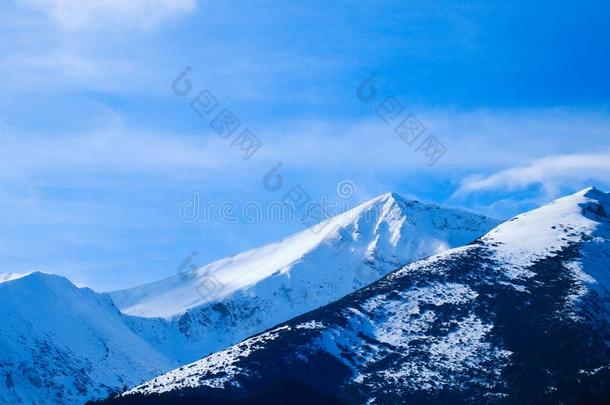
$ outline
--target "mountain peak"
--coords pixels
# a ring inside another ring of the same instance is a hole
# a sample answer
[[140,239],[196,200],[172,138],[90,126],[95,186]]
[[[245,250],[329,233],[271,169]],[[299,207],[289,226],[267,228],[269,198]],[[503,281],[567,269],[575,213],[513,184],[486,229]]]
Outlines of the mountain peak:
[[0,403],[81,404],[88,400],[107,396],[111,391],[126,385],[138,383],[146,373],[152,377],[160,371],[172,368],[176,363],[157,352],[142,338],[130,329],[120,313],[106,294],[98,294],[88,289],[79,289],[65,277],[37,271],[0,284],[0,323],[3,327],[1,342],[2,383],[0,389]]
[[602,191],[594,186],[590,186],[574,194],[576,196],[581,196],[597,200],[601,202],[605,202],[610,200],[610,193],[606,193]]
[[371,201],[394,201],[398,202],[405,201],[407,200],[395,192],[386,192],[372,199]]
[[573,194],[576,195],[586,195],[590,193],[598,193],[601,191],[594,186],[589,186]]
[[562,250],[572,244],[582,241],[583,235],[590,237],[601,230],[608,228],[607,218],[610,211],[610,199],[609,195],[593,187],[589,187],[576,193],[555,200],[550,203],[528,212],[519,215],[501,224],[486,235],[482,239],[495,247],[497,255],[522,267],[529,265],[539,258],[548,256],[550,252]]
[[50,285],[54,283],[67,284],[73,285],[70,280],[63,276],[39,271],[35,271],[27,273],[0,273],[0,283],[13,282],[17,283],[40,284],[44,283]]
[[[280,241],[202,266],[187,274],[181,274],[148,285],[111,293],[116,305],[127,314],[148,317],[178,317],[191,308],[227,299],[232,300],[247,294],[272,300],[282,291],[295,295],[299,290],[305,294],[286,304],[291,316],[300,311],[302,305],[312,309],[375,281],[394,269],[410,262],[472,241],[496,225],[496,221],[479,215],[403,199],[397,193],[385,193],[358,206]],[[203,283],[208,283],[215,291],[200,291]],[[309,286],[315,292],[315,297],[304,292]]]
[[379,203],[394,203],[406,205],[414,205],[418,204],[425,205],[436,205],[434,204],[428,204],[424,203],[419,200],[415,199],[408,199],[395,192],[387,192],[373,198],[370,200],[362,204],[363,205]]
[[55,282],[68,283],[71,285],[73,285],[71,281],[67,277],[60,275],[45,272],[41,271],[35,271],[28,273],[24,274],[16,279],[26,282],[29,280],[40,282]]

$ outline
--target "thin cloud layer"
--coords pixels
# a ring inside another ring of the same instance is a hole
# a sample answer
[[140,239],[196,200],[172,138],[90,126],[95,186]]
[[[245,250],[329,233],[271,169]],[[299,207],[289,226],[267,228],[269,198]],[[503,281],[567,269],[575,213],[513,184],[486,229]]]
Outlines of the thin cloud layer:
[[76,30],[102,28],[151,28],[171,17],[176,15],[193,11],[197,6],[197,0],[89,0],[85,1],[79,0],[20,0],[23,4],[46,14],[59,24],[63,29]]
[[[145,170],[181,172],[216,170],[221,166],[227,176],[229,172],[239,177],[251,172],[254,165],[264,169],[282,161],[285,167],[304,173],[327,174],[350,168],[350,173],[369,173],[372,167],[382,178],[391,173],[411,174],[419,172],[447,175],[447,171],[474,174],[463,181],[456,194],[465,194],[494,189],[520,189],[532,184],[558,182],[570,178],[604,178],[610,165],[609,153],[593,153],[595,147],[610,129],[610,122],[603,116],[554,112],[552,126],[548,121],[548,111],[494,113],[486,112],[427,111],[417,115],[431,132],[447,146],[447,151],[434,166],[429,166],[423,153],[399,138],[390,126],[374,115],[367,120],[298,120],[252,129],[263,145],[254,158],[245,165],[238,150],[215,134],[188,106],[183,105],[187,118],[193,121],[193,130],[155,129],[126,125],[124,117],[103,109],[93,109],[89,115],[100,117],[102,125],[83,131],[30,133],[16,129],[7,132],[0,150],[0,173],[50,173],[76,169],[86,172],[108,167],[126,174]],[[536,159],[543,153],[549,153],[547,144],[560,134],[550,158]],[[515,125],[517,114],[529,116]],[[585,144],[581,138],[585,136],[592,141]],[[498,139],[511,139],[501,145]]]
[[579,182],[598,182],[602,184],[607,183],[610,173],[610,151],[599,153],[568,154],[551,156],[535,160],[529,164],[506,169],[484,177],[474,176],[466,179],[453,196],[462,197],[468,194],[487,191],[502,191],[522,190],[533,185],[541,186],[549,196],[553,197],[563,185]]

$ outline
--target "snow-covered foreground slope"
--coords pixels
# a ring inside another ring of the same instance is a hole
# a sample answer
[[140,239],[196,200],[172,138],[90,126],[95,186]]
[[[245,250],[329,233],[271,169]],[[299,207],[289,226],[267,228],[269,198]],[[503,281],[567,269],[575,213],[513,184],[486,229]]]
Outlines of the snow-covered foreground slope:
[[499,226],[471,245],[451,250],[411,264],[364,288],[337,301],[235,345],[147,382],[108,402],[121,404],[140,403],[269,403],[289,399],[291,388],[299,393],[299,402],[365,404],[495,402],[520,403],[601,403],[610,399],[610,195],[594,189],[588,189],[517,217]]
[[[307,230],[283,241],[213,263],[192,273],[184,274],[149,285],[108,295],[77,288],[65,278],[38,273],[0,276],[0,404],[79,404],[87,399],[104,398],[109,392],[135,385],[175,367],[231,345],[284,321],[330,302],[358,288],[373,282],[400,265],[474,239],[493,227],[494,221],[477,215],[404,200],[391,193],[377,198],[316,228],[316,232]],[[202,289],[211,281],[220,281],[222,288],[213,298]],[[122,314],[114,303],[129,314]]]
[[84,403],[87,399],[104,397],[118,388],[139,383],[146,374],[151,377],[177,364],[162,356],[144,340],[135,334],[124,321],[123,317],[107,295],[76,287],[63,277],[40,273],[33,273],[22,277],[0,283],[0,404],[59,404]]
[[496,221],[474,214],[413,201],[406,201],[394,194],[385,194],[329,220],[313,229],[308,229],[281,241],[209,264],[192,272],[133,289],[111,293],[113,300],[124,313],[144,317],[164,317],[151,322],[140,318],[132,318],[132,328],[169,356],[186,362],[228,346],[256,333],[331,302],[377,280],[393,270],[407,263],[474,240],[496,225]]

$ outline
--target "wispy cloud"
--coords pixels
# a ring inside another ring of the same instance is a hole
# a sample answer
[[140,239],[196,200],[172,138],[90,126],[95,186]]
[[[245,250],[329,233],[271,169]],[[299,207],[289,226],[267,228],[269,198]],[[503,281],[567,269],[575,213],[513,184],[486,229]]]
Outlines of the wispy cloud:
[[146,132],[132,132],[125,128],[113,128],[77,135],[28,136],[27,138],[5,137],[0,153],[0,178],[12,178],[33,175],[57,175],[73,177],[77,172],[81,175],[103,171],[107,173],[134,174],[179,172],[183,175],[196,170],[201,174],[230,169],[233,164],[240,165],[240,155],[215,138],[199,136],[182,137],[169,134]]
[[23,4],[45,13],[63,28],[69,30],[76,30],[104,28],[150,28],[175,15],[192,11],[197,7],[197,0],[191,0],[89,0],[85,1],[79,0],[19,0]]
[[472,176],[466,179],[453,196],[458,197],[477,192],[502,190],[507,191],[522,190],[533,185],[541,187],[550,197],[555,197],[562,188],[576,182],[599,182],[605,185],[610,177],[610,151],[596,153],[568,154],[551,156],[535,160],[528,164],[507,169],[485,176]]
[[[149,95],[155,91],[157,96],[168,88],[166,84],[176,68],[171,58],[164,59],[157,53],[148,51],[163,38],[167,31],[161,29],[149,30],[142,32],[125,32],[124,30],[141,30],[154,13],[160,17],[163,13],[160,6],[147,8],[146,4],[156,1],[114,2],[91,1],[71,2],[32,0],[16,0],[0,7],[0,73],[4,79],[3,91],[0,100],[20,110],[29,108],[39,99],[47,96],[58,97],[91,96],[87,92],[100,92],[113,95],[137,97],[144,92]],[[53,17],[54,10],[71,9],[73,2],[73,14],[82,13],[80,18],[84,24],[92,20],[88,27],[75,25],[73,29],[67,29],[62,22]],[[137,13],[136,4],[143,8],[141,15]]]
[[[610,152],[595,152],[610,129],[610,123],[606,117],[583,114],[554,113],[552,126],[548,121],[549,112],[540,112],[538,117],[522,112],[493,114],[488,112],[425,111],[418,115],[429,131],[437,136],[447,147],[447,152],[433,169],[427,166],[425,157],[401,140],[390,126],[374,115],[364,120],[292,120],[251,128],[264,144],[254,159],[244,164],[239,153],[210,129],[208,121],[202,120],[184,103],[185,116],[192,121],[192,129],[183,131],[163,130],[127,125],[123,117],[108,109],[95,113],[107,117],[91,131],[59,134],[55,131],[45,131],[44,135],[17,132],[12,136],[5,136],[0,151],[0,173],[37,170],[47,173],[65,169],[115,169],[125,173],[133,171],[165,171],[223,169],[250,172],[253,165],[268,166],[282,160],[285,167],[309,173],[326,173],[344,169],[366,172],[376,170],[385,176],[389,172],[442,172],[481,173],[465,178],[458,191],[462,194],[495,189],[519,189],[538,183],[542,184],[574,178],[603,178],[610,167]],[[552,156],[540,158],[541,154],[548,153],[548,143],[554,140]],[[528,116],[516,123],[518,115]]]
[[[447,152],[433,169],[453,171],[458,168],[471,173],[481,173],[486,176],[511,167],[524,166],[546,155],[589,154],[600,150],[600,145],[607,145],[605,140],[610,129],[610,120],[606,115],[583,111],[574,111],[558,109],[545,109],[493,111],[485,110],[462,111],[450,109],[431,110],[418,107],[408,110],[416,115],[426,128],[427,132],[435,135],[447,146]],[[372,167],[389,170],[428,170],[424,159],[397,136],[392,125],[386,125],[371,108],[368,118],[363,120],[293,121],[267,127],[260,134],[268,143],[263,154],[277,158],[281,157],[309,169],[347,166],[352,167]]]

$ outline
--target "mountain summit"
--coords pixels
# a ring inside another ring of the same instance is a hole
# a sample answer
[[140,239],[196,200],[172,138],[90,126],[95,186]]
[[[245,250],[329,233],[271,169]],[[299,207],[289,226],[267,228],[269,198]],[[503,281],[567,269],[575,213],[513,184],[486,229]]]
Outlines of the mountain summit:
[[301,402],[309,400],[321,403],[365,403],[369,404],[494,402],[511,403],[600,403],[609,401],[610,380],[610,195],[595,189],[587,189],[514,218],[500,225],[470,245],[450,250],[410,264],[375,283],[339,300],[212,355],[156,378],[108,402],[122,404],[153,400],[155,404],[184,403],[270,403],[287,399],[287,387],[298,389]]
[[128,327],[123,317],[107,295],[96,293],[86,288],[77,288],[65,277],[35,272],[0,283],[0,404],[61,404],[84,403],[87,399],[105,397],[118,388],[138,383],[146,375],[154,376],[180,363],[165,357]]
[[[225,348],[247,337],[336,300],[379,279],[388,273],[408,263],[472,241],[493,227],[498,222],[476,214],[403,199],[389,192],[319,224],[278,242],[209,264],[191,272],[132,289],[111,293],[114,302],[125,313],[136,316],[131,327],[137,330],[145,330],[149,340],[167,355],[187,362],[209,353]],[[152,329],[142,324],[142,317],[161,317],[165,326]]]
[[[167,318],[181,314],[192,308],[229,299],[246,291],[249,301],[255,296],[262,299],[281,290],[295,295],[288,305],[304,300],[315,308],[369,283],[404,264],[470,242],[495,226],[498,222],[479,215],[403,199],[394,193],[386,193],[355,208],[278,242],[274,243],[214,262],[190,272],[185,272],[151,284],[111,293],[114,301],[124,313],[137,316]],[[304,298],[300,290],[311,292]]]

